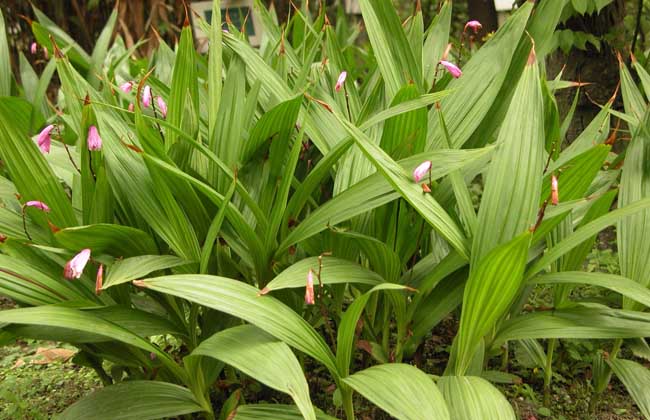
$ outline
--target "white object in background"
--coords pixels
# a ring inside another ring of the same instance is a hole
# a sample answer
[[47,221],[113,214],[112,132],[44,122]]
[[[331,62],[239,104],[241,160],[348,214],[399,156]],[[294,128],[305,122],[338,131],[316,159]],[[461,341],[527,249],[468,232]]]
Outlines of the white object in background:
[[[246,21],[246,25],[245,29],[249,39],[251,46],[259,46],[263,30],[261,24],[257,15],[254,11],[253,0],[221,0],[221,12],[222,22],[225,22],[225,16],[227,11],[234,26],[240,28],[244,21]],[[199,23],[199,19],[192,14],[193,31],[197,42],[197,48],[199,52],[207,52],[208,48],[208,37],[201,29]],[[211,20],[213,1],[198,1],[189,3],[193,11],[210,23]]]
[[345,12],[348,14],[361,14],[361,11],[358,0],[345,0]]
[[515,5],[515,0],[494,0],[495,8],[496,11],[499,12],[507,11],[511,11]]

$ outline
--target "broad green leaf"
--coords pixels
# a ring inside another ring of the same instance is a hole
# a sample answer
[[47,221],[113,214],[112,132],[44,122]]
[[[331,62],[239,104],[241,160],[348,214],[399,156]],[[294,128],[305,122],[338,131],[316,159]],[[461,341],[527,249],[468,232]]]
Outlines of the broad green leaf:
[[[199,108],[198,83],[196,72],[194,43],[191,27],[186,19],[185,25],[182,29],[173,71],[169,99],[169,111],[166,119],[173,125],[182,129],[187,129],[187,127],[193,127],[197,124]],[[177,136],[175,132],[167,132],[165,136],[165,143],[167,151],[177,140]]]
[[583,284],[606,288],[620,294],[625,297],[646,307],[650,307],[650,290],[645,286],[625,277],[607,273],[572,271],[562,271],[549,273],[535,277],[528,282],[531,284]]
[[[47,162],[47,158],[43,155],[35,143],[27,137],[31,108],[26,101],[8,97],[0,99],[0,154],[14,184],[24,200],[37,200],[45,202],[52,210],[47,216],[52,223],[61,228],[77,225],[77,221],[70,202],[67,196]],[[42,224],[47,227],[45,216],[41,215]]]
[[377,365],[356,373],[343,379],[344,382],[373,403],[397,419],[401,420],[440,419],[451,419],[442,395],[431,378],[422,371],[411,365],[388,363],[390,364]]
[[[650,284],[650,242],[648,238],[650,234],[650,210],[645,210],[619,221],[617,225],[617,241],[620,265],[622,275],[635,281],[647,288]],[[640,122],[640,126],[635,132],[626,152],[620,181],[618,201],[618,207],[622,208],[641,199],[650,198],[650,167],[648,163],[650,156],[650,134],[647,130],[650,126],[650,119],[646,117]],[[623,305],[624,309],[641,309],[638,305],[624,299]]]
[[456,360],[455,373],[461,376],[465,374],[483,336],[493,329],[501,316],[507,311],[520,289],[522,278],[526,264],[531,235],[528,231],[510,241],[495,248],[481,259],[476,266],[472,267],[465,289],[459,330],[456,341]]
[[116,6],[113,10],[99,36],[96,41],[90,60],[91,69],[88,75],[88,79],[94,87],[98,87],[100,81],[99,77],[104,74],[102,70],[103,68],[104,62],[108,52],[111,39],[117,19],[118,11]]
[[324,256],[320,265],[318,257],[310,257],[299,261],[293,264],[283,271],[264,287],[263,293],[266,293],[281,289],[305,287],[307,274],[311,268],[316,273],[321,272],[321,281],[325,284],[356,283],[372,285],[376,285],[385,281],[378,274],[355,263],[344,259],[334,257]]
[[547,266],[591,237],[598,232],[624,218],[646,209],[650,208],[650,198],[646,198],[615,210],[587,224],[580,228],[549,250],[527,270],[525,278],[528,279],[547,267]]
[[91,418],[97,420],[145,420],[179,416],[205,410],[196,400],[190,390],[175,384],[163,382],[138,380],[119,383],[98,390],[76,402],[55,418],[61,420],[85,420]]
[[448,405],[451,420],[483,419],[500,420],[515,420],[516,417],[511,405],[501,392],[483,378],[470,376],[443,376],[438,381],[438,385]]
[[638,125],[642,123],[647,106],[642,94],[624,62],[621,58],[620,54],[618,54],[620,72],[621,90],[625,111],[634,120],[630,125],[632,129],[636,129]]
[[372,164],[400,194],[405,200],[409,202],[422,217],[455,249],[463,256],[469,257],[468,241],[463,232],[456,223],[440,204],[430,195],[424,194],[420,185],[414,182],[410,174],[398,163],[391,158],[358,128],[339,116],[335,114],[338,120],[355,140],[357,145]]
[[[475,131],[497,98],[501,87],[505,83],[514,83],[513,79],[506,79],[507,71],[518,43],[524,32],[533,4],[528,2],[515,12],[488,42],[476,52],[462,69],[464,75],[448,84],[447,89],[453,89],[454,93],[441,101],[442,108],[445,112],[447,125],[453,141],[454,148],[461,148]],[[434,109],[429,112],[429,144],[441,147],[445,144],[444,133],[440,128],[436,111]],[[520,75],[516,75],[516,81]]]
[[389,283],[385,283],[376,286],[367,292],[355,299],[342,316],[337,332],[337,337],[336,360],[339,371],[342,377],[346,377],[349,373],[350,363],[352,359],[354,339],[357,326],[360,317],[369,299],[373,293],[382,290],[402,290],[406,288],[405,286]]
[[334,357],[320,335],[301,317],[284,304],[269,295],[260,295],[259,290],[240,281],[222,277],[202,275],[172,275],[144,280],[138,283],[142,287],[180,297],[205,306],[224,312],[250,322],[266,332],[280,339],[293,347],[310,355],[325,365],[332,373],[336,373]]
[[211,25],[209,33],[208,72],[208,144],[214,144],[213,136],[215,135],[216,121],[220,105],[222,88],[222,69],[223,65],[222,52],[222,40],[221,11],[220,0],[213,1],[211,15]]
[[428,91],[432,86],[436,71],[437,65],[441,58],[449,40],[449,35],[451,23],[452,9],[452,5],[451,1],[445,1],[441,7],[439,12],[433,20],[427,32],[422,54],[423,79],[425,91]]
[[290,395],[298,406],[305,419],[316,419],[309,395],[309,389],[299,362],[289,347],[282,342],[251,325],[244,325],[225,330],[215,334],[205,340],[192,352],[191,356],[201,355],[215,358],[228,364],[272,388]]
[[534,225],[538,209],[544,159],[544,141],[543,102],[538,69],[533,49],[515,92],[506,118],[500,130],[497,142],[497,149],[489,167],[480,208],[478,214],[478,226],[472,245],[471,263],[476,264],[495,247],[509,241]]
[[186,380],[185,371],[165,353],[145,339],[114,323],[80,310],[69,308],[49,306],[39,306],[41,307],[13,309],[0,311],[0,323],[7,323],[54,327],[76,330],[83,332],[104,336],[112,340],[116,340],[137,347],[146,351],[155,353],[165,366],[181,380]]
[[2,11],[0,11],[0,96],[10,96],[11,94],[12,77],[11,60],[9,49],[5,20]]
[[167,255],[143,255],[134,257],[118,260],[106,270],[102,289],[107,289],[109,287],[139,279],[155,271],[162,270],[186,264],[189,262],[175,256]]
[[650,370],[646,367],[636,362],[617,358],[608,360],[609,365],[617,376],[623,383],[641,411],[646,418],[650,418],[650,394],[648,390],[650,386]]
[[491,346],[495,347],[506,341],[519,339],[534,338],[605,339],[618,338],[633,338],[650,336],[650,314],[641,312],[613,309],[597,306],[592,307],[579,306],[560,310],[535,312],[512,318],[502,323]]
[[[380,147],[393,158],[398,160],[424,151],[426,141],[427,129],[427,112],[426,108],[421,108],[388,119],[385,121],[380,142]],[[418,98],[418,90],[413,84],[409,84],[400,89],[393,99],[391,106],[394,107],[401,103]]]
[[[299,410],[294,406],[275,404],[246,404],[238,407],[235,411],[235,417],[231,420],[266,420],[270,419],[279,420],[302,420],[303,417]],[[336,420],[336,418],[325,414],[317,408],[316,413],[317,420]]]
[[374,53],[387,88],[388,97],[392,98],[409,80],[416,81],[421,81],[421,69],[418,65],[409,44],[394,7],[390,0],[360,0],[359,3]]
[[155,254],[157,250],[153,239],[143,231],[127,226],[107,224],[95,224],[91,225],[62,229],[55,234],[56,241],[62,246],[71,250],[79,250],[85,248],[89,248],[96,253],[107,253],[117,257],[150,254]]
[[[353,217],[371,210],[398,198],[399,196],[386,178],[380,173],[376,173],[359,182],[322,205],[312,213],[293,230],[279,246],[276,256],[292,245],[308,238],[320,232],[330,226],[334,226]],[[399,165],[411,170],[425,160],[432,160],[431,177],[435,181],[453,171],[473,162],[479,161],[492,153],[491,147],[473,150],[441,150],[423,153],[400,161]],[[423,195],[421,187],[414,184],[419,189],[416,194]],[[400,168],[400,176],[407,177],[402,168]],[[412,178],[399,184],[412,183]]]

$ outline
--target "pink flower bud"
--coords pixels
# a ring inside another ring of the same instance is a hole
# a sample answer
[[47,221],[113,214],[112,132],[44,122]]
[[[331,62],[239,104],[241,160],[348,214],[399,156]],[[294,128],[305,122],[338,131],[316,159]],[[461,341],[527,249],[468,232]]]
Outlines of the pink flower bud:
[[472,20],[467,22],[464,28],[464,32],[469,28],[473,30],[475,34],[482,29],[482,24],[477,20]]
[[455,78],[459,78],[462,74],[462,72],[459,67],[452,63],[441,59],[440,64],[444,66],[451,75]]
[[38,46],[36,42],[32,42],[30,46],[30,50],[31,54],[35,55],[37,52]]
[[417,166],[413,172],[413,177],[416,183],[419,183],[422,178],[430,171],[432,165],[431,161],[427,160]]
[[35,201],[29,201],[24,204],[25,207],[33,207],[43,211],[47,213],[50,212],[50,208],[43,202],[34,200]]
[[347,72],[346,71],[342,71],[339,76],[337,82],[335,86],[335,91],[338,92],[339,92],[345,82],[347,76]]
[[50,152],[51,140],[50,132],[54,129],[54,125],[50,124],[43,129],[39,134],[37,138],[37,142],[39,149],[40,147],[41,152],[45,154]]
[[134,103],[129,103],[128,107],[128,111],[130,112],[134,112]]
[[146,85],[143,90],[142,97],[142,103],[145,108],[147,108],[151,105],[152,101],[152,97],[150,85]]
[[307,305],[311,305],[315,304],[314,284],[313,279],[313,271],[310,269],[307,276],[307,281],[305,295],[305,302]]
[[91,251],[90,249],[83,249],[69,261],[66,264],[64,270],[64,276],[68,279],[79,279],[81,276],[86,265],[90,259]]
[[90,151],[100,150],[102,146],[102,141],[97,129],[94,125],[89,127],[87,141],[87,146]]
[[96,295],[100,295],[102,291],[103,281],[103,264],[100,264],[100,265],[97,272],[95,290]]
[[134,83],[132,81],[128,81],[124,83],[119,87],[123,92],[128,94],[132,90],[133,86]]
[[167,106],[165,102],[162,97],[158,96],[156,97],[158,107],[164,119],[165,117],[166,119],[167,111]]
[[552,205],[558,205],[559,201],[559,195],[558,180],[556,176],[552,174],[551,181],[551,201]]

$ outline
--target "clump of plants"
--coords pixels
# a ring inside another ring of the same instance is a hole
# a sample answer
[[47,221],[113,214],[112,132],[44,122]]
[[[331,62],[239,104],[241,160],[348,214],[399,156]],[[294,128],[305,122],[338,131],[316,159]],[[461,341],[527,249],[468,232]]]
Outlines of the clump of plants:
[[[274,13],[255,3],[265,33],[260,48],[253,49],[237,26],[222,27],[219,2],[215,0],[211,22],[199,21],[210,42],[207,56],[197,54],[188,20],[174,49],[163,43],[149,58],[136,60],[119,37],[111,39],[117,16],[113,13],[90,55],[36,9],[32,27],[38,54],[46,47],[49,62],[40,76],[23,62],[20,86],[9,73],[7,43],[0,43],[0,239],[0,292],[21,306],[0,312],[0,334],[7,340],[17,337],[65,341],[78,349],[74,362],[94,369],[105,386],[68,407],[59,418],[138,419],[193,415],[210,419],[354,418],[361,397],[397,419],[513,419],[514,409],[493,383],[514,380],[505,372],[514,346],[543,371],[545,389],[551,393],[556,349],[563,339],[603,340],[592,361],[594,400],[607,389],[612,373],[621,380],[645,416],[650,418],[650,371],[638,361],[620,357],[622,348],[648,357],[650,281],[648,141],[647,102],[625,66],[621,63],[621,90],[626,112],[612,110],[613,97],[571,146],[562,147],[570,115],[560,117],[553,93],[559,89],[578,89],[580,84],[546,77],[543,63],[566,0],[523,4],[481,48],[469,50],[468,40],[480,22],[467,23],[460,51],[448,48],[452,5],[446,0],[428,29],[418,8],[402,23],[389,0],[359,0],[371,49],[361,52],[343,18],[334,27],[324,13],[311,14],[306,6],[294,9],[288,22],[278,25]],[[616,225],[621,275],[587,271],[583,266],[598,232]],[[452,313],[458,324],[445,346],[445,367],[431,371],[422,362],[424,344],[433,329]],[[633,137],[624,155],[611,153],[610,116],[626,121]],[[617,298],[605,303],[571,294],[578,284],[612,290]],[[537,284],[552,288],[552,305],[530,305],[529,296]],[[44,95],[55,71],[61,85],[55,104]],[[650,76],[635,62],[642,90],[650,94]],[[483,186],[479,203],[471,192],[477,178]],[[314,405],[328,395],[336,409]]]

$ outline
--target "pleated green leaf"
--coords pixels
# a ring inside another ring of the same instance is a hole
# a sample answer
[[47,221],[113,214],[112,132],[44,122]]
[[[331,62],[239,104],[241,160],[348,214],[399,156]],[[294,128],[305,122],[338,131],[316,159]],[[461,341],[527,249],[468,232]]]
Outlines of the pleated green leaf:
[[650,198],[645,198],[634,202],[600,217],[578,229],[572,234],[567,237],[549,250],[527,270],[525,278],[529,278],[545,268],[550,264],[565,254],[581,244],[600,231],[624,218],[644,210],[650,208]]
[[[477,128],[498,96],[499,90],[504,83],[516,83],[511,79],[506,79],[507,71],[520,38],[524,35],[525,27],[533,7],[533,3],[527,2],[515,12],[488,42],[476,52],[468,62],[462,67],[463,73],[461,77],[450,82],[447,88],[455,90],[453,94],[441,101],[442,108],[445,112],[447,126],[451,135],[454,148],[459,148],[467,141]],[[436,109],[429,111],[429,143],[442,148],[446,143],[443,131],[439,124]]]
[[139,279],[155,271],[162,270],[189,263],[178,257],[169,255],[165,256],[157,255],[143,255],[134,257],[118,260],[107,269],[103,285],[103,289],[130,281]]
[[492,385],[483,378],[470,376],[443,376],[438,381],[438,385],[448,405],[451,420],[483,419],[498,420],[515,420],[516,416],[508,400]]
[[[650,240],[650,210],[647,209],[619,221],[617,227],[617,240],[621,274],[639,283],[647,288],[650,284]],[[650,167],[647,163],[650,159],[650,134],[647,130],[650,126],[650,119],[646,118],[640,122],[641,126],[635,132],[626,152],[619,189],[618,207],[623,208],[628,205],[650,197]],[[625,299],[623,306],[627,309],[641,309],[638,305]]]
[[337,115],[339,121],[353,138],[365,156],[386,179],[400,194],[403,198],[411,204],[415,209],[442,237],[446,239],[453,248],[462,256],[469,257],[469,248],[467,239],[462,230],[445,210],[431,195],[423,193],[422,188],[403,167],[389,156],[358,128]]
[[93,224],[95,225],[82,226],[63,229],[55,234],[55,238],[61,246],[71,250],[80,250],[84,248],[90,248],[93,252],[100,253],[107,253],[117,257],[149,254],[153,254],[157,251],[156,246],[153,240],[149,235],[142,231],[131,227],[121,225],[101,224]]
[[117,21],[117,16],[118,12],[117,7],[114,7],[112,12],[100,34],[96,41],[90,60],[91,71],[88,74],[88,79],[94,87],[99,87],[100,78],[103,73],[103,67],[106,56],[108,52],[111,38],[113,34],[114,28]]
[[615,358],[608,360],[608,363],[616,375],[623,383],[646,419],[650,418],[650,394],[647,389],[650,389],[650,370],[646,367],[638,363],[633,361]]
[[450,419],[450,415],[442,395],[431,378],[420,370],[413,366],[404,364],[391,363],[371,367],[347,377],[343,381],[370,401],[397,419],[401,420],[442,419]]
[[27,135],[31,108],[25,101],[8,97],[0,99],[0,154],[15,186],[25,201],[32,200],[38,200],[46,203],[52,209],[48,216],[51,222],[61,228],[77,225],[77,221],[70,202],[57,178],[48,164],[46,159],[37,146]]
[[[194,42],[191,27],[189,24],[182,28],[172,76],[167,119],[171,124],[181,129],[186,129],[189,127],[197,128],[199,106],[198,83],[196,74]],[[177,140],[176,132],[170,131],[165,134],[165,143],[168,150]]]
[[650,337],[650,314],[641,312],[612,309],[598,306],[590,307],[579,306],[560,310],[536,312],[516,317],[504,322],[497,333],[493,344],[493,348],[509,340],[532,338],[536,339],[543,338],[599,339],[624,338]]
[[478,225],[472,245],[471,263],[476,264],[496,246],[505,243],[534,225],[538,210],[544,160],[544,141],[543,102],[538,69],[533,50],[528,64],[525,68],[514,95],[506,118],[497,138],[497,150],[489,167],[480,208],[478,214]]
[[102,336],[128,344],[153,353],[179,378],[184,380],[186,375],[183,369],[165,353],[153,345],[149,341],[114,323],[76,309],[50,306],[39,306],[41,307],[13,309],[0,311],[0,323],[9,323],[64,328]]
[[493,329],[499,319],[509,308],[520,288],[527,258],[531,235],[528,231],[507,243],[499,246],[483,257],[471,270],[464,294],[460,325],[456,341],[455,373],[461,376],[465,374],[469,366],[483,336]]
[[[390,181],[380,173],[376,173],[359,182],[322,205],[312,213],[293,230],[279,246],[276,255],[285,250],[290,246],[314,235],[325,229],[397,199],[399,195],[391,185]],[[424,153],[402,160],[398,163],[392,162],[392,168],[399,171],[399,175],[393,175],[400,180],[400,185],[410,184],[406,189],[410,195],[416,196],[416,201],[426,200],[419,185],[413,183],[412,179],[406,180],[407,176],[403,168],[411,170],[427,159],[432,162],[431,175],[432,180],[436,180],[448,174],[452,171],[485,158],[492,153],[491,147],[473,150],[442,150]],[[375,145],[373,149],[380,149]],[[384,153],[385,159],[389,159]],[[395,165],[400,166],[399,170]]]
[[421,69],[418,65],[410,47],[396,11],[390,0],[360,0],[359,3],[374,53],[387,88],[389,98],[393,97],[400,89],[410,81],[421,81]]
[[[237,407],[234,418],[231,420],[266,420],[270,419],[279,420],[302,420],[303,417],[299,410],[294,406],[275,404],[247,404]],[[316,416],[317,420],[336,420],[336,418],[325,414],[321,410],[316,410]]]
[[272,388],[290,395],[294,400],[305,419],[316,419],[309,395],[309,389],[300,364],[291,350],[286,344],[267,334],[263,331],[251,325],[244,325],[225,330],[215,334],[205,340],[192,352],[191,356],[201,355],[215,358],[228,364]]
[[12,77],[11,60],[7,38],[6,26],[4,16],[0,10],[0,96],[10,96],[11,94]]
[[422,51],[422,57],[423,79],[425,91],[428,91],[432,86],[436,71],[437,65],[441,58],[449,40],[449,35],[451,23],[452,9],[452,5],[451,1],[445,1],[427,31],[426,37]]
[[650,307],[650,290],[646,287],[630,279],[625,277],[607,273],[572,271],[562,271],[549,273],[535,277],[528,282],[532,284],[585,284],[605,288],[620,294],[623,296],[644,306]]
[[191,391],[178,385],[164,382],[143,380],[141,381],[128,381],[102,388],[76,402],[55,418],[61,420],[84,420],[88,419],[103,420],[144,420],[164,418],[204,411],[200,404],[194,397]]
[[264,289],[264,293],[287,288],[294,288],[305,287],[307,274],[311,268],[315,272],[321,271],[321,281],[325,284],[356,283],[372,285],[376,285],[384,281],[380,275],[353,262],[343,259],[327,256],[322,258],[322,263],[319,267],[319,257],[310,257],[299,261],[293,264],[276,276],[272,281],[268,283]]
[[295,348],[308,354],[325,365],[332,372],[336,372],[334,357],[320,335],[301,317],[281,302],[270,296],[260,294],[258,289],[239,281],[223,277],[203,275],[171,275],[144,280],[138,284],[153,290],[180,297],[199,304],[224,312],[250,322],[266,332],[280,339]]
[[345,377],[349,374],[350,364],[352,359],[354,339],[358,322],[363,311],[369,299],[373,293],[383,290],[402,290],[406,288],[405,286],[389,283],[385,283],[376,286],[362,295],[356,298],[352,304],[347,309],[341,318],[337,333],[337,337],[336,360],[341,376]]

